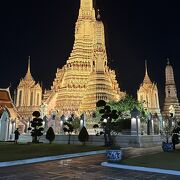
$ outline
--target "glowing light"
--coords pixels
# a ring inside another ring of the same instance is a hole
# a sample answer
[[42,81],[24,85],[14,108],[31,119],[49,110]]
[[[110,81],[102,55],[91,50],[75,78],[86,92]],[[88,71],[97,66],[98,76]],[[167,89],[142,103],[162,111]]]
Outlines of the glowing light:
[[104,119],[103,122],[107,123],[107,119]]

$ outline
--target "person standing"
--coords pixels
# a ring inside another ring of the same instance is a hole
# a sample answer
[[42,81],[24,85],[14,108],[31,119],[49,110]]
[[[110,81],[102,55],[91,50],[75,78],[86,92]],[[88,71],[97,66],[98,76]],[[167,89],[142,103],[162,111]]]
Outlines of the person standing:
[[175,145],[179,143],[179,135],[177,133],[173,133],[172,138],[173,148],[175,151]]
[[20,134],[18,128],[17,128],[14,133],[15,135],[15,142],[17,145],[19,137]]

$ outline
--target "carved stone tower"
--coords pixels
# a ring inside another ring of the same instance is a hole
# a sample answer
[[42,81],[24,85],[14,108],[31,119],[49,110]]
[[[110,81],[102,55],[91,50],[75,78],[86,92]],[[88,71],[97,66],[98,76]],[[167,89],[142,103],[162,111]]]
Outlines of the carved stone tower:
[[26,74],[24,78],[20,80],[20,82],[17,88],[17,93],[16,106],[18,111],[22,118],[26,121],[31,117],[33,111],[38,110],[39,110],[39,106],[41,105],[42,97],[42,89],[39,83],[36,84],[36,83],[33,78],[30,71],[30,56],[29,58],[28,65],[28,69]]
[[108,101],[111,100],[119,100],[125,93],[121,92],[118,84],[116,80],[115,72],[107,66],[107,58],[105,42],[104,29],[103,23],[100,19],[99,11],[98,10],[96,19],[95,11],[93,7],[93,0],[81,0],[78,19],[76,23],[75,32],[75,39],[73,49],[67,62],[62,69],[57,69],[56,77],[54,81],[50,91],[46,91],[44,97],[44,101],[47,105],[49,113],[52,109],[56,109],[63,113],[78,113],[90,111],[96,109],[96,102],[101,99]]
[[178,119],[180,119],[180,108],[179,101],[177,95],[176,86],[174,78],[174,74],[172,65],[170,64],[169,59],[168,60],[165,72],[166,81],[165,84],[165,100],[164,104],[163,113],[162,111],[164,117],[166,116],[170,116],[170,115],[177,118]]

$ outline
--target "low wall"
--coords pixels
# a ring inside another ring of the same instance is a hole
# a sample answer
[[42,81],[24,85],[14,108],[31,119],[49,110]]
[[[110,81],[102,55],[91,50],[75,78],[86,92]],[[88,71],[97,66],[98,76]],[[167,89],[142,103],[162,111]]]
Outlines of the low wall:
[[[144,135],[140,136],[124,135],[118,135],[120,136],[116,136],[116,144],[117,144],[122,147],[149,147],[158,146],[162,144],[162,141],[159,135]],[[89,142],[88,140],[87,144],[92,145],[96,145],[103,146],[104,144],[104,137],[102,136],[89,135]],[[68,140],[68,135],[56,135],[55,140],[54,142],[60,144],[67,144]],[[20,135],[19,141],[22,142],[30,142],[32,141],[32,137],[30,135],[24,134],[22,135]],[[78,141],[78,136],[76,135],[72,135],[71,138],[71,144],[80,144],[82,143]],[[40,139],[40,141],[44,143],[48,143],[49,142],[45,139],[45,135],[43,135]]]
[[161,146],[162,144],[162,140],[160,135],[145,135],[143,136],[139,136],[139,141],[140,147],[146,147]]

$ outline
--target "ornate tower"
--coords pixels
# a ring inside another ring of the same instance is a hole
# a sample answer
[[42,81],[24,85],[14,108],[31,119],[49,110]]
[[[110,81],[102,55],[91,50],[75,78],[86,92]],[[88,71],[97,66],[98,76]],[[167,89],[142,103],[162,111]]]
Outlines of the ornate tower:
[[47,105],[49,111],[54,108],[59,110],[63,113],[78,113],[95,109],[96,101],[103,99],[107,101],[112,100],[117,100],[124,96],[124,93],[120,91],[118,84],[116,80],[115,72],[107,66],[107,58],[105,42],[104,31],[104,27],[102,22],[100,19],[99,11],[96,19],[95,12],[93,5],[93,0],[81,0],[78,19],[76,23],[75,32],[75,39],[72,51],[66,65],[64,65],[62,69],[57,69],[56,77],[51,88],[51,90],[46,92],[44,96],[44,100]]
[[25,120],[28,120],[31,116],[33,111],[38,110],[39,110],[39,106],[41,105],[42,97],[42,89],[39,83],[36,84],[36,83],[33,78],[30,71],[30,58],[29,56],[28,65],[28,69],[26,74],[24,78],[20,80],[20,82],[17,88],[17,93],[16,106],[19,113]]
[[180,119],[180,108],[179,101],[177,95],[176,87],[174,78],[174,74],[172,66],[170,65],[169,58],[167,64],[165,71],[166,82],[165,83],[165,100],[164,104],[163,113],[162,111],[164,117],[166,116],[170,116],[170,115],[177,118],[178,119]]
[[138,101],[143,103],[144,108],[146,108],[152,115],[157,114],[160,118],[161,116],[159,104],[158,89],[156,84],[151,82],[151,81],[148,74],[147,65],[147,61],[145,64],[145,76],[143,82],[140,86],[139,90],[137,92]]

